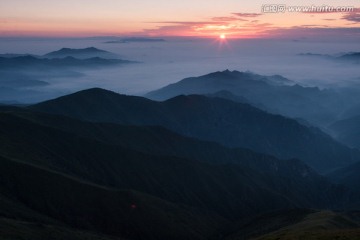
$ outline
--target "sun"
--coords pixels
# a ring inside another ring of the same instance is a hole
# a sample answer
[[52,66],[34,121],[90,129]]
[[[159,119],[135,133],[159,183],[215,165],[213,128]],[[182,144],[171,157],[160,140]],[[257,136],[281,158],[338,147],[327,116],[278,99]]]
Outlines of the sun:
[[222,34],[218,37],[221,39],[226,39],[226,35],[224,34]]

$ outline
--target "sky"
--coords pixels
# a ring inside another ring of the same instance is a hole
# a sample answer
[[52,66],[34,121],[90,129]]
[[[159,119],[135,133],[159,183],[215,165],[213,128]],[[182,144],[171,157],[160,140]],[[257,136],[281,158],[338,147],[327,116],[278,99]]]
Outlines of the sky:
[[[229,38],[266,38],[289,37],[296,38],[312,36],[326,37],[347,36],[351,38],[360,36],[360,0],[302,0],[281,1],[277,0],[254,0],[250,1],[238,0],[184,0],[180,1],[162,0],[65,0],[58,1],[49,0],[0,0],[0,37],[79,37],[102,36],[177,36],[210,37],[224,35]],[[351,7],[341,12],[323,10],[308,10],[312,7]],[[293,7],[300,7],[296,13]],[[285,10],[280,10],[282,6],[286,6]]]

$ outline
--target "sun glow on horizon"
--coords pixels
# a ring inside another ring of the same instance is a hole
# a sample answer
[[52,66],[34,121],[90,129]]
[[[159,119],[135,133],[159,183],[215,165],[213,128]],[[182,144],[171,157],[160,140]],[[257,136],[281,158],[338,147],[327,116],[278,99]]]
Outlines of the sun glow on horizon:
[[[196,4],[189,0],[179,2],[158,0],[150,1],[128,1],[110,0],[104,1],[94,0],[60,1],[34,0],[30,6],[26,0],[0,0],[0,37],[82,37],[105,36],[136,36],[163,37],[169,36],[188,37],[201,37],[214,38],[221,41],[230,41],[235,38],[289,38],[316,37],[325,38],[341,36],[346,34],[349,38],[358,37],[360,25],[358,18],[360,6],[359,0],[346,0],[348,6],[354,6],[354,11],[344,12],[297,13],[289,12],[282,14],[273,14],[262,11],[264,4],[260,1],[252,1],[245,4],[238,1],[199,0]],[[293,0],[298,3],[293,6],[301,5],[303,1]]]

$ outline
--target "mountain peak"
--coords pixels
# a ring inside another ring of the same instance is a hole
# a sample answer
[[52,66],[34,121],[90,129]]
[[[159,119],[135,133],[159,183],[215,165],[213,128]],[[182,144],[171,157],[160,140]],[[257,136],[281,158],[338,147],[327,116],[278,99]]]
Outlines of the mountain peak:
[[228,75],[243,74],[244,74],[244,72],[234,71],[236,70],[232,71],[229,71],[231,70],[227,69],[223,71],[219,71],[211,73],[210,73],[204,76],[210,76],[214,75],[217,76],[221,75],[219,76],[224,75],[222,76]]
[[79,91],[69,95],[62,97],[59,98],[62,99],[60,98],[73,97],[82,97],[80,98],[84,99],[84,97],[89,99],[94,98],[93,100],[97,100],[98,97],[107,96],[105,97],[116,96],[121,96],[123,95],[112,91],[97,87],[95,87],[93,88],[87,89]]
[[94,47],[89,47],[84,49],[88,50],[92,50],[99,51],[104,51],[99,49],[98,49]]
[[79,49],[67,48],[61,48],[60,50],[52,52],[53,53],[59,52],[58,53],[64,52],[68,53],[81,52],[108,52],[104,50],[103,50],[93,47],[88,47],[86,48]]
[[110,52],[100,49],[93,47],[89,47],[85,48],[81,48],[79,49],[71,48],[60,48],[62,49],[56,51],[50,52],[44,55],[44,57],[56,57],[56,58],[69,56],[79,58],[90,58],[95,57],[112,58],[116,58],[116,55]]

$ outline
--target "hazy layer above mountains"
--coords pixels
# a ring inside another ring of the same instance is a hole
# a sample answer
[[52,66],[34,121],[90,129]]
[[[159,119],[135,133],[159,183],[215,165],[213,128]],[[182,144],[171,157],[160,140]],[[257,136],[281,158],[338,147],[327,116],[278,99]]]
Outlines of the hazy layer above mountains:
[[[109,44],[105,42],[114,38],[68,39],[10,39],[2,38],[0,42],[0,53],[6,53],[43,55],[60,48],[82,48],[92,46],[116,54],[122,59],[143,62],[143,64],[130,65],[125,67],[119,67],[108,69],[84,70],[81,75],[53,76],[48,79],[34,79],[48,82],[49,86],[33,86],[24,99],[24,89],[18,94],[7,95],[2,101],[36,102],[75,91],[93,87],[102,87],[123,93],[141,95],[149,91],[154,90],[187,77],[197,76],[225,69],[254,72],[263,75],[281,75],[303,85],[307,85],[323,87],[337,85],[354,87],[358,85],[359,77],[358,65],[347,62],[334,62],[319,58],[305,58],[297,54],[305,52],[333,55],[337,54],[355,52],[359,50],[359,42],[349,42],[343,43],[330,41],[325,43],[304,39],[295,41],[285,40],[228,40],[221,42],[216,39],[181,39],[171,38],[164,41],[129,41],[125,44]],[[12,88],[15,93],[16,88]]]

